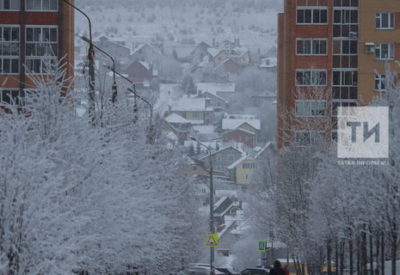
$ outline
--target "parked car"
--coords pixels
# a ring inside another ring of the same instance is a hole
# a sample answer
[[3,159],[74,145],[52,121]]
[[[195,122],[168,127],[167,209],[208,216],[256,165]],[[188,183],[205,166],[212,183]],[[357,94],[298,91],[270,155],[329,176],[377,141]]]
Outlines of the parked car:
[[216,267],[215,270],[216,270],[216,274],[232,275],[241,275],[238,273],[236,273],[232,270],[228,268],[220,268]]
[[268,269],[260,268],[248,268],[241,271],[240,275],[267,275],[269,274],[269,270]]
[[210,266],[209,264],[197,263],[192,263],[194,264],[189,264],[189,266],[186,272],[189,275],[208,275],[209,273]]
[[[208,264],[196,263],[194,264],[190,264],[186,272],[185,273],[189,275],[209,275],[210,273],[210,265]],[[215,267],[215,274],[218,275],[240,275],[237,273],[235,273],[231,270],[227,268],[223,268]]]

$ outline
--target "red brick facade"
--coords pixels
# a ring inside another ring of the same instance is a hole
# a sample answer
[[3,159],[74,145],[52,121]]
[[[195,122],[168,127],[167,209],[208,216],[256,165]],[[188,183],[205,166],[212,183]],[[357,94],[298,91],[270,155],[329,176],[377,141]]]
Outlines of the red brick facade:
[[[397,70],[398,66],[394,64],[400,60],[400,1],[394,0],[284,0],[284,13],[279,14],[278,21],[277,110],[278,117],[277,144],[279,148],[287,146],[309,146],[315,140],[312,136],[320,135],[328,143],[337,138],[337,111],[340,106],[364,106],[369,104],[378,96],[386,91],[384,81],[386,72],[385,64],[392,64],[392,69]],[[305,138],[308,143],[299,144],[300,138]]]
[[[36,6],[40,2],[42,6],[39,8],[47,11],[40,11],[35,6],[35,11],[31,10],[27,6],[29,0],[11,0],[11,3],[18,4],[19,7],[12,10],[0,10],[0,27],[7,30],[11,27],[18,29],[18,39],[19,55],[8,56],[4,53],[0,53],[1,60],[8,59],[18,60],[18,72],[15,67],[12,72],[5,70],[0,70],[0,84],[1,82],[0,91],[7,89],[19,90],[23,96],[25,89],[36,89],[26,75],[27,56],[35,56],[39,61],[40,57],[39,49],[34,53],[29,54],[28,51],[26,41],[28,33],[28,29],[32,29],[32,33],[39,29],[40,34],[35,38],[37,43],[41,39],[46,36],[51,34],[44,34],[51,28],[56,29],[57,36],[52,38],[52,49],[56,49],[57,53],[57,58],[61,58],[65,56],[67,65],[67,78],[73,77],[74,73],[74,10],[61,0],[55,0],[56,9],[48,7],[46,9],[45,5],[51,5],[47,1],[39,2],[35,1]],[[41,75],[42,70],[35,74]],[[73,4],[75,0],[69,0]],[[32,1],[28,5],[34,5]],[[31,44],[36,43],[32,39]],[[36,68],[40,66],[36,63]]]

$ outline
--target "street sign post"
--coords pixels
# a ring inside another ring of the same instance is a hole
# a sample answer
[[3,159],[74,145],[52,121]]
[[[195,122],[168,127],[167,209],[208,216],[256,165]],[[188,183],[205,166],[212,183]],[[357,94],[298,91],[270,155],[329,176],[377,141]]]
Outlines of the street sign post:
[[258,243],[258,250],[261,254],[261,264],[266,266],[265,267],[269,266],[268,265],[267,254],[267,248],[268,250],[267,244],[267,240],[259,240]]
[[219,239],[218,234],[214,233],[209,233],[206,239],[206,246],[211,247],[218,247]]

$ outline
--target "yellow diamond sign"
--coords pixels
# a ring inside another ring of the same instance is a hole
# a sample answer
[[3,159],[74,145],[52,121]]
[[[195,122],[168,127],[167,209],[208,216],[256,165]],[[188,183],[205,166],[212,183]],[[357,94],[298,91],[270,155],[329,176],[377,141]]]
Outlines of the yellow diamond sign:
[[211,247],[218,247],[218,245],[219,239],[218,234],[214,233],[209,233],[206,239],[206,246]]

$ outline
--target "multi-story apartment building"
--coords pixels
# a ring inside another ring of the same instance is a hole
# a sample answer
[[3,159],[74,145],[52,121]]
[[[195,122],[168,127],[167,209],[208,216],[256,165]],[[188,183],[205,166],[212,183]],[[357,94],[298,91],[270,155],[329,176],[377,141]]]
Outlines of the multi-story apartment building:
[[[400,58],[400,0],[285,0],[284,13],[278,15],[278,131],[277,142],[279,147],[293,145],[302,147],[311,146],[321,140],[329,142],[337,138],[336,125],[337,110],[339,106],[362,106],[371,103],[376,96],[385,92],[386,81],[385,74],[385,65],[393,63]],[[392,69],[396,70],[397,65],[392,64]]]
[[[45,76],[48,72],[47,68],[61,58],[65,58],[67,65],[67,77],[73,76],[74,44],[74,13],[73,9],[61,0],[0,0],[0,103],[21,103],[18,99],[25,96],[27,90],[35,90],[35,87],[28,75],[39,76]],[[73,0],[69,0],[72,4]]]

